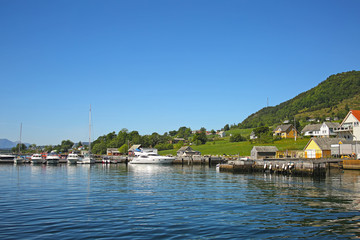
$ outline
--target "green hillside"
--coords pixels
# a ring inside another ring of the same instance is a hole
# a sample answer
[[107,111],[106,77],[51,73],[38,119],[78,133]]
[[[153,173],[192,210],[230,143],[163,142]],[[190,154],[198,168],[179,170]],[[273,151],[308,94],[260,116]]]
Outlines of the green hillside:
[[242,128],[250,128],[257,127],[261,125],[272,125],[277,124],[285,120],[294,118],[299,119],[314,118],[323,119],[326,117],[334,117],[343,118],[347,113],[349,109],[360,109],[360,71],[350,71],[333,75],[332,75],[315,87],[307,91],[300,94],[292,99],[273,107],[266,107],[251,115],[241,123]]

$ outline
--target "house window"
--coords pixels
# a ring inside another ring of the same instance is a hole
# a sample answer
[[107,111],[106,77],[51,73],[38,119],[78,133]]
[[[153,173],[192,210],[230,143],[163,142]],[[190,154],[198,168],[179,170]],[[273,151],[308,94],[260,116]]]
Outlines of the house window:
[[354,125],[355,126],[359,126],[359,122],[355,122]]

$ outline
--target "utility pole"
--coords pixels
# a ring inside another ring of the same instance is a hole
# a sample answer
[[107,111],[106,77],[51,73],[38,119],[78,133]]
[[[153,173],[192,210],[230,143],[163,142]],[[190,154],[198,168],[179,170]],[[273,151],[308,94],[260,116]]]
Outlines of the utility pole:
[[294,117],[294,123],[295,133],[294,131],[295,136],[295,140],[296,142],[297,135],[296,122],[295,115]]

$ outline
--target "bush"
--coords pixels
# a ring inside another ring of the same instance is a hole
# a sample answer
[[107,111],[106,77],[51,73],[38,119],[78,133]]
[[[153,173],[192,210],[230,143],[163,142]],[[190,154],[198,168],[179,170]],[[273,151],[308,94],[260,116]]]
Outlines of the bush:
[[241,135],[240,133],[235,133],[237,134],[233,134],[230,138],[230,142],[237,142],[246,141],[246,138]]

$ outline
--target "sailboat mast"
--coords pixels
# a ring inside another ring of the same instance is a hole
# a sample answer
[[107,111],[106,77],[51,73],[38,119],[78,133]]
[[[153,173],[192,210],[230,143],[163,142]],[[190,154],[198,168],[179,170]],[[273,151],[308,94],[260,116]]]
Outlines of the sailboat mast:
[[89,119],[89,155],[91,155],[91,104],[90,104]]
[[18,150],[20,155],[21,149],[21,144],[22,130],[22,124],[21,122],[20,129],[20,136],[19,149]]

